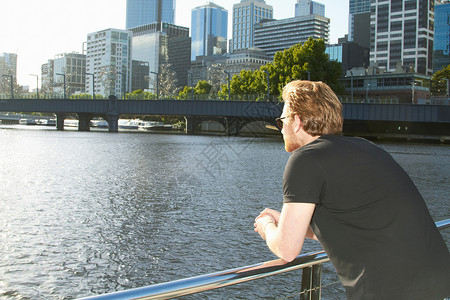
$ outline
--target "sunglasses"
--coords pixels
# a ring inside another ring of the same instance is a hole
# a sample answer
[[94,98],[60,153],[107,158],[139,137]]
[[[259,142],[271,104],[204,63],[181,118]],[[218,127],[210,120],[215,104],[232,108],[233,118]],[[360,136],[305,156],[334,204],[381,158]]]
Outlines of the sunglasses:
[[280,129],[281,131],[283,128],[283,124],[284,124],[282,120],[283,119],[287,118],[286,116],[284,117],[276,118],[275,120],[277,125]]

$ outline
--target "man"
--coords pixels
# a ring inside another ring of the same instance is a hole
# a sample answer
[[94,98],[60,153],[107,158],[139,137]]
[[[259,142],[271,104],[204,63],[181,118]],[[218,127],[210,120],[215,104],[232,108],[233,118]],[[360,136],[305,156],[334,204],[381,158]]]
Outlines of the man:
[[361,138],[345,137],[341,135],[343,123],[342,105],[329,87],[324,83],[297,80],[290,83],[282,90],[285,103],[281,117],[277,120],[282,131],[286,151],[292,153],[286,165],[283,180],[283,205],[281,213],[267,208],[255,219],[255,229],[266,242],[271,251],[285,261],[292,261],[301,251],[305,237],[319,240],[329,257],[346,289],[348,299],[443,299],[450,296],[450,256],[445,243],[430,215],[421,195],[407,174],[388,153],[372,143]]

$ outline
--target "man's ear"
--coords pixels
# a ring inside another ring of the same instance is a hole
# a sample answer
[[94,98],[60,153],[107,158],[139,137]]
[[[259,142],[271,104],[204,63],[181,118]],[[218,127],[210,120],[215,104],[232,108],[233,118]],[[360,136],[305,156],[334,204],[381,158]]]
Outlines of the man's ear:
[[296,132],[300,131],[302,128],[303,127],[302,122],[299,116],[295,114],[294,117],[294,122],[293,127],[295,131]]

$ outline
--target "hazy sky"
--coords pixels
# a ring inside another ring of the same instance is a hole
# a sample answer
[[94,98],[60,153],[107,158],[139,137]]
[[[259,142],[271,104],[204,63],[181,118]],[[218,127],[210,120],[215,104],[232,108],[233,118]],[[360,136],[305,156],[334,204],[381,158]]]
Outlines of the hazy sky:
[[[36,78],[28,74],[38,74],[41,78],[41,65],[58,54],[75,51],[81,53],[83,44],[86,40],[87,34],[109,28],[125,29],[126,15],[126,0],[79,0],[75,1],[59,0],[9,0],[2,3],[0,13],[0,52],[13,53],[18,54],[18,83],[22,85],[29,85],[32,89],[36,87]],[[348,33],[348,0],[316,0],[325,5],[325,16],[331,19],[330,30],[330,43],[337,43],[337,39]],[[204,0],[177,0],[175,25],[190,27],[191,12],[192,8],[208,3]],[[275,19],[294,17],[296,0],[266,0],[267,4],[273,6]],[[229,22],[228,38],[231,38],[231,14],[233,5],[241,0],[216,0],[210,1],[227,9]]]

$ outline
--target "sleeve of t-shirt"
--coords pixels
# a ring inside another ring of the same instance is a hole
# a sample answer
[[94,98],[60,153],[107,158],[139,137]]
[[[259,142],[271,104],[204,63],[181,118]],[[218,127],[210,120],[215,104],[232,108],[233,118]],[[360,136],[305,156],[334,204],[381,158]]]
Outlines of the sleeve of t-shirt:
[[283,177],[283,199],[284,203],[294,202],[297,203],[311,203],[320,204],[322,191],[325,185],[325,178],[324,173],[318,162],[309,155],[308,156],[300,152],[298,153],[293,153],[288,160]]

